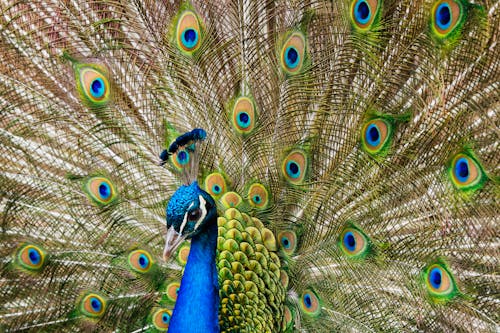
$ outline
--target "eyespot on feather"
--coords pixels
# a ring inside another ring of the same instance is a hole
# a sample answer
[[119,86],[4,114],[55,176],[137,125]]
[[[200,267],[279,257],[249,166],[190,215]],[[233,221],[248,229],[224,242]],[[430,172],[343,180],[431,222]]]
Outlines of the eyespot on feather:
[[250,98],[246,97],[239,97],[235,102],[232,111],[231,120],[233,126],[238,133],[244,135],[250,134],[253,130],[255,126],[256,120],[256,115],[255,104]]
[[339,239],[339,245],[341,249],[349,258],[356,259],[360,259],[365,258],[369,254],[370,248],[370,242],[367,236],[360,230],[356,228],[352,227],[347,227],[341,232]]
[[178,294],[178,291],[180,287],[180,283],[175,281],[169,283],[166,288],[166,293],[167,299],[171,302],[176,302]]
[[447,38],[458,28],[464,23],[466,17],[464,5],[461,1],[445,0],[435,2],[431,11],[431,30],[434,36],[440,40],[443,40]]
[[168,329],[172,313],[169,309],[160,309],[156,311],[155,311],[152,317],[152,322],[156,329],[160,330],[161,331],[165,331]]
[[350,11],[350,15],[351,21],[356,30],[361,31],[369,31],[378,16],[380,9],[380,2],[376,0],[355,0],[351,2]]
[[220,173],[212,173],[205,178],[204,184],[205,186],[205,190],[215,199],[219,199],[223,196],[222,195],[226,193],[227,189],[226,182],[223,175]]
[[249,188],[247,195],[250,206],[260,209],[264,209],[268,206],[269,200],[269,195],[267,190],[263,185],[258,183],[253,183]]
[[229,208],[235,208],[239,206],[242,202],[243,200],[240,195],[235,192],[227,192],[222,196],[220,200],[224,207],[228,209]]
[[184,242],[178,249],[176,258],[177,262],[183,266],[187,265],[187,261],[190,249],[190,245],[188,242]]
[[285,254],[289,256],[293,255],[295,253],[297,246],[297,237],[296,233],[290,230],[286,230],[278,233],[278,240],[280,247]]
[[43,248],[37,245],[24,243],[20,245],[16,253],[16,263],[22,268],[29,271],[40,271],[43,267],[46,262],[46,253]]
[[153,261],[151,256],[147,251],[141,250],[136,250],[129,253],[128,260],[129,266],[135,271],[139,273],[147,273],[151,268],[153,264]]
[[482,188],[487,178],[483,171],[479,162],[471,155],[464,153],[459,153],[453,157],[450,164],[448,173],[454,186],[458,189],[463,191],[476,190]]
[[444,262],[438,259],[438,261],[429,265],[425,269],[424,267],[423,276],[428,293],[432,300],[437,303],[443,303],[447,302],[457,295],[459,294],[458,288],[455,281],[453,276]]
[[77,89],[79,92],[81,97],[88,105],[97,107],[105,105],[109,102],[111,89],[107,71],[103,66],[91,64],[78,64],[75,69]]
[[87,317],[92,318],[98,318],[102,317],[105,312],[107,305],[107,300],[103,296],[96,293],[88,293],[83,296],[80,302],[80,309],[81,313]]
[[320,300],[316,294],[311,289],[307,289],[302,293],[300,301],[300,307],[303,313],[309,316],[316,317],[321,313],[321,307]]
[[198,50],[201,44],[202,34],[199,22],[196,14],[189,10],[185,10],[180,16],[177,23],[176,30],[176,39],[178,48],[184,53],[191,54],[197,50]]
[[114,186],[110,180],[102,176],[95,176],[87,179],[84,185],[84,191],[87,195],[91,201],[100,206],[108,205],[113,202],[117,198],[117,194]]
[[282,68],[287,74],[292,75],[296,74],[300,72],[303,66],[306,48],[306,40],[304,35],[300,32],[297,31],[292,33],[286,40],[283,45],[280,54],[280,63]]
[[306,155],[303,151],[299,150],[292,150],[286,157],[283,161],[282,166],[282,172],[286,180],[290,183],[296,185],[302,183],[305,178],[307,170],[308,164],[308,160]]
[[375,155],[383,153],[389,145],[392,134],[392,125],[385,120],[380,118],[378,119],[374,119],[367,122],[363,125],[361,138],[362,146],[366,152],[372,155]]

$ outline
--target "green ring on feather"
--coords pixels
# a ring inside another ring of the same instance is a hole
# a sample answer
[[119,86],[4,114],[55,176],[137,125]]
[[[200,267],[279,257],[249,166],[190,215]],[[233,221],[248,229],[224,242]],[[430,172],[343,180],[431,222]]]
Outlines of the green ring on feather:
[[151,256],[147,251],[143,250],[135,250],[131,252],[130,252],[128,256],[128,263],[132,270],[139,273],[147,273],[152,267],[154,262],[153,261]]
[[18,248],[16,252],[15,258],[15,262],[19,267],[31,272],[37,272],[42,270],[46,262],[46,254],[45,250],[41,247],[37,245],[28,243],[22,243]]
[[371,155],[378,156],[384,156],[388,151],[392,137],[393,133],[393,125],[388,121],[382,118],[376,118],[368,121],[363,125],[361,133],[361,139],[362,147],[365,151]]
[[452,299],[460,293],[453,275],[444,261],[440,259],[426,266],[422,272],[422,277],[428,293],[433,302],[438,303],[446,303]]
[[367,235],[360,229],[354,225],[350,224],[342,231],[339,237],[338,244],[340,248],[345,255],[351,259],[364,259],[369,256],[372,252],[372,246],[371,241]]
[[74,69],[76,81],[76,87],[82,100],[90,107],[101,107],[106,105],[110,101],[111,88],[107,70],[103,66],[96,64],[76,64]]
[[453,0],[441,0],[434,3],[431,10],[430,21],[430,30],[433,37],[438,40],[441,41],[458,38],[461,30],[467,18],[467,2],[460,0],[455,1]]
[[463,191],[473,191],[481,189],[484,185],[488,178],[483,170],[482,166],[472,152],[461,152],[454,156],[451,160],[448,167],[448,175],[456,189]]
[[117,192],[112,182],[107,178],[103,176],[93,176],[86,179],[83,185],[83,190],[86,194],[89,199],[94,203],[99,206],[105,206],[110,204],[114,202],[117,198]]
[[81,299],[79,303],[79,309],[81,313],[85,316],[89,318],[99,318],[103,316],[107,307],[107,299],[100,294],[93,292],[89,292],[84,295]]
[[316,317],[320,315],[321,311],[322,308],[320,299],[315,292],[311,289],[306,289],[302,294],[300,300],[300,307],[303,313],[307,315],[312,317]]

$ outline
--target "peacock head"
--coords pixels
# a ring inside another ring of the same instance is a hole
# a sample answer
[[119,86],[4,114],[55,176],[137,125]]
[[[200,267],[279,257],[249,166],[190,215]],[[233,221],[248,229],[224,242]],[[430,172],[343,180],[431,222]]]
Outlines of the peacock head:
[[201,129],[195,129],[190,132],[184,134],[176,138],[175,142],[170,145],[169,150],[161,154],[162,160],[166,160],[170,157],[182,172],[185,177],[185,184],[178,188],[169,201],[166,209],[167,217],[167,227],[166,242],[163,257],[167,259],[177,248],[182,242],[206,231],[208,225],[217,223],[217,208],[214,199],[206,192],[199,187],[196,179],[198,172],[198,155],[199,151],[198,146],[206,137],[205,131]]
[[182,185],[174,194],[171,198],[167,206],[167,228],[166,243],[164,251],[164,258],[167,259],[177,248],[184,240],[189,239],[199,234],[204,232],[211,223],[217,223],[217,208],[214,199],[206,192],[199,187],[196,181],[188,185]]

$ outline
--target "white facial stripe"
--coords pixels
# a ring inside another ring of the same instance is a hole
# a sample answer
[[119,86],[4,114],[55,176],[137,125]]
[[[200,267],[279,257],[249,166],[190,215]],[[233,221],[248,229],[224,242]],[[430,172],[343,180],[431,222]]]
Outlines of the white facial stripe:
[[206,216],[207,214],[206,204],[206,200],[200,195],[199,196],[200,204],[200,208],[202,212],[201,216],[197,222],[194,228],[194,230],[198,230],[197,229]]
[[189,213],[189,209],[194,205],[194,202],[192,202],[189,206],[185,214],[183,219],[183,223],[182,223],[180,228],[179,233],[183,233],[182,232],[184,228],[187,223],[187,218]]

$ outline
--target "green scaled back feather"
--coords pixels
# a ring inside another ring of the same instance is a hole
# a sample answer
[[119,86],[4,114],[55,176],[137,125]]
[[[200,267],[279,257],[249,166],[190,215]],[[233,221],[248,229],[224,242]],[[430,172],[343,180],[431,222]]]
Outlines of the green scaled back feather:
[[494,332],[499,330],[498,171],[499,45],[500,7],[495,1],[438,0],[244,1],[156,1],[30,2],[0,1],[0,99],[0,331],[72,332],[77,331],[166,332],[190,248],[186,241],[167,262],[163,258],[166,202],[184,181],[178,171],[194,173],[198,170],[160,161],[159,155],[181,134],[194,128],[205,128],[208,137],[200,152],[199,185],[216,199],[219,211],[217,257],[220,293],[219,321],[222,332],[360,332],[453,331]]

